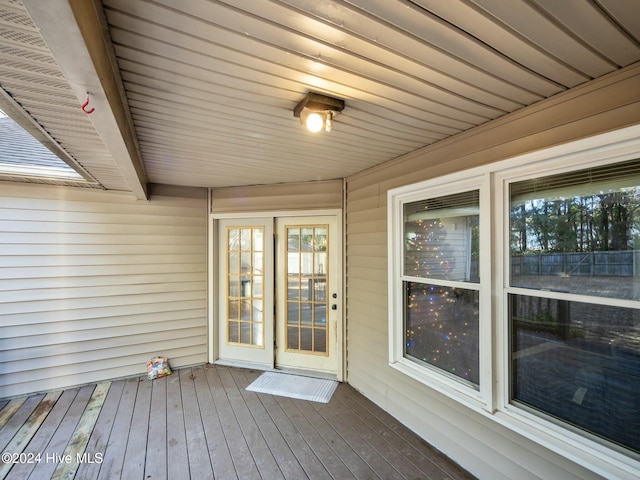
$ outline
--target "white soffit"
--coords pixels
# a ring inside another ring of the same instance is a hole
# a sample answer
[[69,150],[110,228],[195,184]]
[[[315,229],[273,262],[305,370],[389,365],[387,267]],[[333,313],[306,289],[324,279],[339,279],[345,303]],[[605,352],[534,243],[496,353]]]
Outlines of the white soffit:
[[[0,100],[3,110],[43,144],[82,173],[89,181],[81,185],[124,191],[131,191],[91,122],[81,110],[78,101],[31,18],[20,1],[0,0],[0,86],[3,90]],[[35,183],[48,183],[61,184],[59,180],[47,181],[45,177],[29,178],[17,174],[3,176],[2,180]]]

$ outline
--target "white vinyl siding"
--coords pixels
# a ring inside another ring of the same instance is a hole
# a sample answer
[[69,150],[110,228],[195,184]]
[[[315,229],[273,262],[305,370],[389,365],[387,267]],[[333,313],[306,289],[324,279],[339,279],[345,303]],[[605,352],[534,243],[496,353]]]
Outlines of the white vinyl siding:
[[[389,329],[387,253],[387,190],[468,169],[640,123],[640,65],[575,88],[570,91],[393,161],[348,178],[346,182],[346,302],[348,380],[353,386],[435,446],[480,478],[502,479],[527,478],[601,479],[595,471],[599,468],[609,469],[591,458],[591,467],[584,466],[588,462],[568,460],[577,451],[570,445],[559,442],[543,445],[504,427],[499,416],[495,420],[487,413],[470,409],[389,367]],[[608,471],[611,478],[634,478],[628,472],[614,469]],[[561,444],[567,451],[566,457],[555,452]]]
[[343,201],[343,180],[329,180],[312,182],[220,188],[211,189],[211,213],[216,214],[297,210],[341,209]]
[[150,202],[139,202],[129,195],[72,189],[6,184],[0,187],[0,398],[142,373],[146,372],[146,361],[156,355],[169,357],[172,367],[207,362],[206,289],[206,190],[154,187]]

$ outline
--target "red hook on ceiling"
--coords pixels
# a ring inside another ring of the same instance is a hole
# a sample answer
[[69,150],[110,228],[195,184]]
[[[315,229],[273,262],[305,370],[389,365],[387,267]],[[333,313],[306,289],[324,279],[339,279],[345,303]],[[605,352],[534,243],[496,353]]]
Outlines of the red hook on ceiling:
[[89,102],[89,95],[87,92],[87,97],[85,102],[82,104],[81,108],[84,113],[89,114],[93,113],[95,110],[95,108],[93,108],[87,109],[86,107],[88,106]]

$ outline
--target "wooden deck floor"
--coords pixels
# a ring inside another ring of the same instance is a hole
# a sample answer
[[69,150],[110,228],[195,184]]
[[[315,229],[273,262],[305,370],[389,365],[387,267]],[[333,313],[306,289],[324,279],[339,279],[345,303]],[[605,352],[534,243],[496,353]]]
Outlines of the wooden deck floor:
[[261,374],[256,371],[207,365],[182,369],[165,378],[149,381],[144,376],[0,402],[0,479],[170,479],[338,479],[432,479],[443,480],[472,479],[472,476],[431,448],[427,444],[346,384],[339,385],[330,402],[326,404],[245,391],[246,387]]

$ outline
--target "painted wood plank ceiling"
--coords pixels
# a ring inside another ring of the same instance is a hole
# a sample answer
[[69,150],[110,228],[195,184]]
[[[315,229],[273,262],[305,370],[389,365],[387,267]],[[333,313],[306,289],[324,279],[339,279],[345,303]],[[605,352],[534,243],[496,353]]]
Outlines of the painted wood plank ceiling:
[[[640,18],[637,1],[603,0],[259,0],[105,0],[96,2],[104,19],[104,40],[111,50],[146,175],[149,182],[204,187],[281,183],[342,178],[426,146],[640,61]],[[24,100],[26,109],[106,188],[123,189],[113,185],[113,174],[94,164],[109,165],[95,136],[106,137],[74,106],[79,100],[68,93],[59,100],[29,104],[33,89],[50,93],[64,83],[68,62],[61,64],[62,73],[52,63],[46,71],[31,72],[28,67],[39,61],[29,59],[26,65],[13,65],[10,47],[21,42],[0,34],[0,85],[19,101]],[[335,118],[332,132],[312,134],[302,129],[292,110],[308,90],[344,99],[347,108]],[[73,141],[85,135],[90,148],[72,148]],[[3,9],[20,9],[18,1],[0,0]],[[40,26],[45,40],[51,25]],[[39,44],[37,52],[47,56],[46,49]],[[18,71],[24,79],[9,81]],[[24,0],[28,11],[35,0]]]

